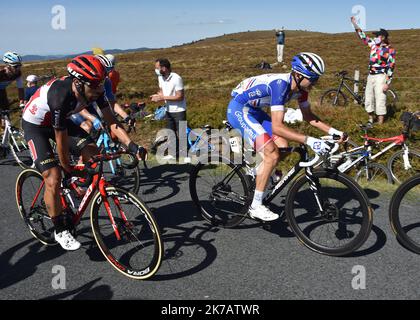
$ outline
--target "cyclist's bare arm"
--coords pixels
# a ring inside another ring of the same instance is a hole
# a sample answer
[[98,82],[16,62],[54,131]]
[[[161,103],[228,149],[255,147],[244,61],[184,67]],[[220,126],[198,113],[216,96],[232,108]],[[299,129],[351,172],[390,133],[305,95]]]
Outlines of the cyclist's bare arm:
[[283,111],[273,111],[271,112],[272,124],[272,128],[273,134],[281,137],[289,141],[294,141],[299,143],[304,144],[306,136],[288,127],[284,124],[284,118],[285,112]]
[[304,120],[313,126],[326,133],[328,133],[331,128],[332,127],[328,125],[321,121],[320,118],[313,113],[310,106],[305,106],[307,107],[301,107],[300,109],[302,113],[303,117]]
[[96,118],[96,117],[87,111],[87,109],[84,109],[78,113],[83,117],[83,118],[92,122],[94,122]]
[[115,101],[110,101],[110,103],[113,107],[114,112],[118,114],[122,119],[126,119],[129,116],[119,104]]
[[70,172],[71,170],[70,162],[69,147],[69,141],[68,134],[67,130],[55,130],[56,146],[57,152],[61,165],[65,171]]
[[104,119],[109,126],[111,130],[117,137],[120,142],[127,146],[130,144],[131,140],[123,126],[120,123],[112,111],[110,106],[105,108],[101,109],[102,113],[103,113]]

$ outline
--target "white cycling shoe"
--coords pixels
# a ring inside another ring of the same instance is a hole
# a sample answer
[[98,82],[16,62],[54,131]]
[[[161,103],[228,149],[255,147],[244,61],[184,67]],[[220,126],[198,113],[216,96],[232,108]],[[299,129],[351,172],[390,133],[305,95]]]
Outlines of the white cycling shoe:
[[54,232],[54,237],[56,241],[60,244],[63,249],[69,251],[73,251],[78,250],[81,246],[80,242],[78,242],[68,230],[58,233]]
[[262,205],[259,206],[255,208],[250,207],[249,212],[250,217],[256,219],[261,220],[267,222],[273,221],[279,219],[279,215],[274,213],[271,211],[266,207]]

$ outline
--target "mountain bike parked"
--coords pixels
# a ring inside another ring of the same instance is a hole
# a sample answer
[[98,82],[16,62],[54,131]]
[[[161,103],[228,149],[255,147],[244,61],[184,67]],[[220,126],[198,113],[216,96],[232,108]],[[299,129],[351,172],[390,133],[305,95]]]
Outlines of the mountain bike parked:
[[10,110],[4,110],[0,112],[1,119],[4,121],[4,131],[0,148],[0,159],[7,159],[9,154],[11,154],[16,162],[24,169],[34,167],[34,165],[29,148],[24,138],[23,131],[13,126],[12,125],[10,119]]
[[[326,163],[329,157],[325,157],[325,168],[314,171],[312,167],[320,161],[320,157],[310,160],[306,146],[294,148],[278,149],[282,153],[299,153],[300,159],[292,169],[277,183],[271,187],[263,202],[266,206],[275,199],[287,185],[292,184],[287,194],[284,212],[291,228],[299,240],[310,249],[316,252],[332,256],[343,256],[355,251],[364,243],[370,234],[372,223],[372,210],[367,196],[361,187],[348,176],[337,171],[327,168]],[[192,170],[190,176],[190,191],[193,202],[205,220],[215,225],[227,228],[233,228],[239,225],[246,219],[251,219],[248,214],[255,187],[255,171],[242,153],[242,161],[237,165],[228,157],[221,156],[217,162],[200,161]],[[233,126],[226,122],[226,130],[231,131]],[[303,169],[306,173],[297,177]],[[236,152],[233,147],[231,152]]]
[[390,203],[389,216],[392,229],[398,239],[405,247],[418,254],[420,254],[420,231],[419,233],[420,223],[419,209],[420,205],[420,173],[405,182],[400,186],[393,196]]
[[[345,71],[342,71],[336,74],[336,76],[341,79],[338,88],[330,89],[323,94],[321,98],[321,105],[340,106],[346,106],[348,103],[348,99],[344,92],[347,91],[354,99],[359,105],[364,106],[365,102],[365,97],[366,81],[356,80],[347,76],[349,72]],[[387,91],[387,106],[395,107],[398,101],[398,97],[395,91],[391,90]],[[346,81],[354,83],[361,84],[361,88],[360,93],[355,93],[351,87]]]
[[[400,183],[415,174],[420,172],[420,152],[410,148],[407,143],[410,136],[411,132],[420,128],[420,124],[416,114],[406,112],[401,115],[401,121],[403,121],[404,125],[401,135],[385,139],[374,138],[369,136],[369,131],[371,127],[367,125],[360,125],[364,133],[364,145],[341,153],[337,155],[332,155],[330,161],[336,164],[338,161],[345,162],[337,167],[341,172],[345,173],[358,166],[363,166],[356,174],[356,181],[363,183],[381,180],[390,183],[395,182]],[[402,148],[390,156],[387,166],[372,162],[395,147]],[[378,152],[373,154],[373,147],[377,147],[387,142],[391,143]]]
[[[156,273],[161,263],[163,254],[163,245],[158,226],[153,215],[147,206],[139,198],[123,189],[112,186],[104,177],[104,162],[117,160],[124,152],[102,154],[94,157],[86,165],[74,166],[74,173],[85,176],[86,179],[64,178],[60,197],[65,211],[72,219],[76,227],[79,223],[90,202],[90,222],[95,240],[102,253],[112,266],[127,277],[139,280],[148,279]],[[34,237],[47,246],[56,244],[53,234],[54,227],[46,209],[44,199],[45,184],[41,175],[37,170],[27,169],[20,174],[16,183],[16,200],[19,211],[25,223]],[[75,205],[76,201],[77,187],[90,185],[79,205]],[[76,229],[71,232],[76,233]]]

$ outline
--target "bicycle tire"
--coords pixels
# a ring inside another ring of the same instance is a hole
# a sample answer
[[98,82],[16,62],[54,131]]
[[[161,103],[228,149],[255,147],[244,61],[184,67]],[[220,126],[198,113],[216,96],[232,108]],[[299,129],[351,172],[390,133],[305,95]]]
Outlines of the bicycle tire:
[[[297,218],[295,212],[298,208],[295,209],[295,201],[297,201],[299,191],[304,185],[310,182],[304,174],[294,182],[289,191],[286,200],[285,211],[289,225],[300,242],[312,251],[329,256],[345,256],[350,254],[360,248],[367,240],[371,232],[373,216],[368,197],[361,187],[352,179],[348,176],[339,172],[330,170],[318,170],[313,172],[313,176],[318,179],[329,179],[335,182],[339,182],[347,188],[342,193],[343,199],[349,199],[350,191],[360,205],[362,216],[361,218],[360,229],[357,235],[352,231],[347,230],[343,236],[343,225],[342,221],[346,221],[345,219],[341,220],[337,220],[337,229],[334,234],[328,236],[328,241],[332,241],[335,233],[337,239],[349,237],[352,233],[354,236],[349,243],[333,248],[324,244],[319,243],[310,238],[311,234],[316,232],[315,226],[322,227],[318,222],[302,230],[299,224],[304,221],[301,217]],[[329,198],[328,201],[324,201],[323,205],[328,211],[336,205],[331,203]],[[331,217],[324,218],[320,216],[319,222],[334,222],[327,219]],[[322,194],[329,190],[327,187],[322,187]],[[309,197],[304,195],[304,201],[308,201]],[[329,188],[335,192],[339,192],[332,187]],[[311,210],[318,205],[310,206]],[[314,192],[309,189],[309,193]]]
[[[395,152],[389,159],[387,165],[388,168],[391,173],[393,180],[397,183],[401,183],[416,174],[420,173],[420,152],[419,152],[415,150],[409,150],[409,157],[411,156],[417,158],[418,161],[415,163],[419,162],[418,166],[406,171],[407,175],[402,175],[395,170],[395,165],[399,160],[397,159],[402,159],[402,158],[404,154],[404,150],[402,150]],[[404,163],[403,159],[401,163]]]
[[[135,219],[128,221],[121,218],[121,211],[128,218],[128,211],[118,207],[120,219],[114,213],[113,218],[118,225],[117,227],[122,239],[116,239],[113,228],[110,228],[110,236],[105,236],[106,227],[110,227],[109,218],[105,210],[101,210],[101,205],[105,202],[99,191],[92,200],[91,213],[91,225],[95,240],[102,253],[111,265],[122,274],[130,278],[138,280],[145,280],[153,276],[158,270],[161,264],[163,257],[163,244],[158,225],[153,215],[148,207],[139,198],[123,189],[108,186],[105,190],[107,194],[107,199],[113,199],[116,207],[118,202],[123,205],[131,205],[131,208],[137,208]],[[134,259],[132,255],[134,251],[139,252],[140,245],[142,248],[142,256],[149,248],[151,258],[145,265],[133,267],[132,264]],[[120,242],[127,239],[129,244],[134,241],[139,243],[131,250],[125,251],[118,258],[113,251],[124,243]],[[105,219],[108,223],[102,227],[100,225],[101,218],[100,213],[104,213]],[[119,244],[114,247],[109,245],[114,243]],[[138,228],[139,222],[143,222],[142,226]],[[118,201],[121,199],[125,201]]]
[[[355,181],[359,184],[365,184],[373,182],[375,182],[374,178],[377,177],[383,176],[385,181],[389,184],[393,184],[393,180],[392,175],[388,168],[385,166],[381,164],[373,162],[371,162],[366,165],[368,166],[364,166],[356,173],[355,177]],[[368,179],[366,175],[366,168],[372,176],[373,173],[373,178]],[[378,175],[379,172],[382,172],[382,174]]]
[[[236,194],[240,192],[233,192],[230,184],[221,186],[217,189],[214,188],[225,178],[227,174],[232,172],[237,166],[232,163],[229,159],[220,156],[218,165],[223,164],[227,166],[227,171],[226,175],[221,174],[221,178],[217,178],[211,186],[211,190],[207,193],[207,190],[203,192],[206,194],[203,200],[200,199],[199,193],[201,193],[197,188],[197,184],[203,185],[200,179],[198,180],[200,173],[205,171],[207,166],[215,166],[215,164],[204,164],[200,162],[195,166],[193,168],[190,174],[189,186],[191,195],[194,205],[204,219],[213,225],[225,228],[234,228],[241,224],[247,217],[251,193],[251,185],[249,179],[240,167],[235,174],[239,179],[243,194]],[[216,192],[220,191],[225,192],[235,197],[236,198],[229,202],[229,198],[226,196],[226,205],[230,210],[233,205],[234,207],[232,211],[226,210],[232,213],[232,217],[225,217],[223,209],[218,207],[222,203],[221,199],[218,200]],[[243,201],[243,205],[239,202],[238,200]],[[237,207],[235,204],[236,200]]]
[[[325,92],[322,96],[320,101],[320,105],[322,106],[328,104],[335,107],[340,106],[346,106],[348,102],[348,100],[346,96],[341,90],[339,91],[336,89],[330,89]],[[334,103],[334,99],[335,100],[337,96],[337,91],[340,98],[341,96],[342,102]]]
[[[15,194],[18,210],[22,218],[32,235],[42,243],[45,245],[56,245],[57,243],[54,238],[53,231],[54,233],[54,226],[52,223],[51,219],[48,215],[43,198],[43,193],[41,189],[39,204],[35,206],[31,211],[26,204],[27,201],[32,204],[34,197],[24,195],[25,191],[25,182],[29,183],[29,179],[33,177],[36,181],[33,190],[35,194],[43,181],[42,175],[38,171],[31,169],[26,169],[20,173],[17,179],[15,189]],[[39,224],[40,229],[39,231],[36,224]],[[37,184],[39,180],[39,187]],[[49,228],[45,227],[49,225]]]
[[[116,160],[111,160],[104,163],[104,167],[109,169],[103,172],[108,182],[109,181],[111,185],[121,188],[129,192],[136,194],[138,193],[140,186],[140,170],[138,166],[133,166],[132,163],[134,161],[125,159],[122,157],[135,157],[130,154],[125,154],[120,158]],[[113,173],[111,169],[111,165],[113,166],[115,173]],[[120,160],[120,162],[117,161]]]
[[8,144],[10,152],[12,153],[13,157],[17,163],[23,170],[35,167],[32,157],[31,153],[27,145],[25,140],[24,135],[21,130],[13,131],[11,129],[11,133]]
[[[389,218],[391,227],[398,240],[407,248],[415,253],[420,254],[420,243],[415,241],[409,236],[404,228],[401,223],[401,214],[406,214],[406,212],[401,212],[400,207],[403,200],[407,194],[415,187],[420,185],[420,174],[411,178],[399,186],[399,187],[391,199],[389,211]],[[418,201],[420,194],[419,194],[416,201]]]

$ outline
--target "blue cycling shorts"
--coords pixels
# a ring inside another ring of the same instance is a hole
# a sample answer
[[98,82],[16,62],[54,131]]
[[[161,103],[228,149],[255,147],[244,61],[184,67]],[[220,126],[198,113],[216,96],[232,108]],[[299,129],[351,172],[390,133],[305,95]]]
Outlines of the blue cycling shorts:
[[233,100],[231,100],[227,110],[227,118],[230,124],[236,129],[240,131],[245,141],[255,148],[257,152],[261,151],[270,141],[275,141],[278,137],[272,134],[272,122],[270,116],[261,109],[253,108],[245,106]]

